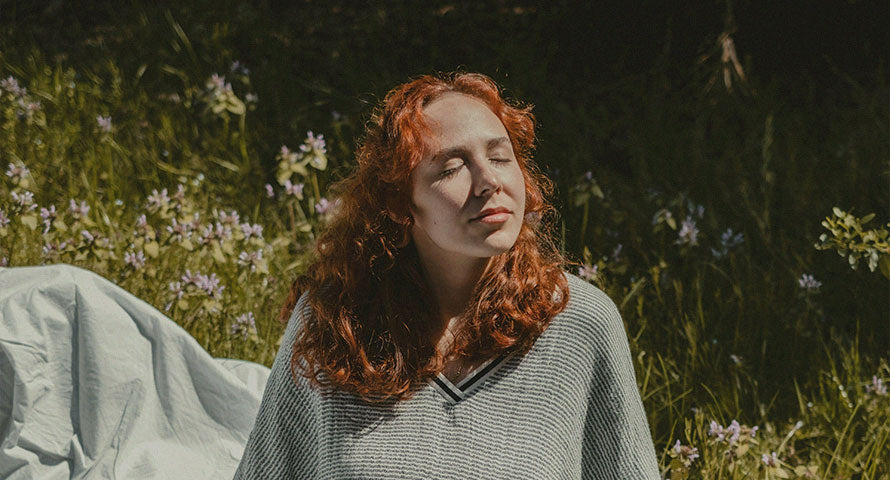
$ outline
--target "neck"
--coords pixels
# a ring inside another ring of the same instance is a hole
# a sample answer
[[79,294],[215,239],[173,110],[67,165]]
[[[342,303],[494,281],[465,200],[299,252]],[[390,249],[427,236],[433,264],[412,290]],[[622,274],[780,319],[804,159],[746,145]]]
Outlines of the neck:
[[445,328],[452,330],[451,326],[457,322],[471,300],[474,289],[486,271],[491,262],[491,258],[469,258],[458,259],[441,256],[425,256],[421,254],[419,259],[432,293],[439,308],[439,314]]

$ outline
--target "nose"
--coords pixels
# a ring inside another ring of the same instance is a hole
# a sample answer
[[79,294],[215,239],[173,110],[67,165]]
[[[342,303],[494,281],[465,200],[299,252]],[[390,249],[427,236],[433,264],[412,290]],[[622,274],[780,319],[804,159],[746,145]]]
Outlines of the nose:
[[487,160],[482,164],[486,166],[479,168],[479,173],[476,177],[476,181],[474,187],[474,191],[475,195],[480,197],[487,194],[489,195],[497,192],[501,190],[501,180]]

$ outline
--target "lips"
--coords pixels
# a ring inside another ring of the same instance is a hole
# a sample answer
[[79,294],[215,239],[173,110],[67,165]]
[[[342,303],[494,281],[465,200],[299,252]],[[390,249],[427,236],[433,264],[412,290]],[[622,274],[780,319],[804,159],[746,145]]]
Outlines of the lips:
[[503,213],[512,213],[509,209],[502,207],[498,207],[492,208],[485,209],[480,212],[480,215],[472,219],[472,221],[480,219],[484,217],[492,214]]

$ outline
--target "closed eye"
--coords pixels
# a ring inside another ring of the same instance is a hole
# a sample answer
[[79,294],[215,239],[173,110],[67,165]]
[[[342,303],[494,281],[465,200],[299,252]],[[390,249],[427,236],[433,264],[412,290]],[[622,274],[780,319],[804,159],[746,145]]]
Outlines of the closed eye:
[[[460,168],[460,166],[443,171],[440,175],[443,179],[451,176],[457,172]],[[504,164],[510,163],[513,160],[507,159],[503,159],[493,158],[491,160],[497,163]]]

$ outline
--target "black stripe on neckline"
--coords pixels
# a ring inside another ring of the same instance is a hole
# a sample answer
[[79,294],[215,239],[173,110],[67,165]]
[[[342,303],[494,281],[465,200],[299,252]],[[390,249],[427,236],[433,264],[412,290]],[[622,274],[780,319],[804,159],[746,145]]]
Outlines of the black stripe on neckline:
[[436,376],[434,380],[439,387],[449,395],[454,402],[460,401],[462,397],[453,391],[452,387],[446,383]]
[[462,392],[466,392],[474,384],[486,375],[490,371],[498,366],[510,353],[505,353],[488,364],[487,366],[471,375],[467,380],[458,387]]

